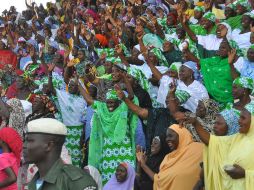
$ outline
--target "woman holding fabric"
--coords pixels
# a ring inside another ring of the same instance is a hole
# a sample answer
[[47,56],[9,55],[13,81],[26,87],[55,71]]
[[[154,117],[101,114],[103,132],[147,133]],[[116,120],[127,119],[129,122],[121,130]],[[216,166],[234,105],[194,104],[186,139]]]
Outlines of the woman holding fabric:
[[130,163],[135,168],[135,133],[138,121],[138,117],[129,110],[127,105],[118,98],[115,90],[109,90],[106,95],[106,103],[94,100],[85,90],[79,82],[79,89],[81,94],[84,98],[88,105],[92,105],[93,110],[94,108],[94,113],[92,121],[92,128],[90,137],[89,148],[89,153],[88,164],[94,166],[101,172],[103,184],[107,183],[107,182],[114,174],[119,162],[126,162]]
[[[224,190],[228,189],[233,190],[239,190],[241,189],[250,190],[254,189],[254,180],[253,176],[254,170],[254,166],[252,160],[254,153],[253,147],[254,139],[254,118],[245,108],[241,113],[239,121],[240,126],[239,133],[229,136],[215,136],[210,134],[203,129],[203,127],[196,123],[195,128],[197,132],[202,140],[206,145],[204,156],[205,185],[205,189],[218,190]],[[185,122],[196,122],[192,118],[188,118]]]
[[72,164],[76,166],[80,166],[81,164],[82,155],[80,147],[80,140],[83,130],[84,125],[81,120],[85,112],[86,108],[86,102],[80,94],[79,94],[77,82],[75,79],[71,79],[68,84],[68,92],[64,90],[60,90],[53,87],[52,78],[52,72],[54,68],[54,65],[50,65],[48,69],[49,71],[48,82],[48,86],[53,95],[57,96],[57,99],[59,104],[60,110],[59,110],[63,119],[63,123],[67,126],[68,132],[67,138],[66,141],[66,146],[71,155],[72,160]]
[[203,151],[202,144],[200,143],[193,142],[192,137],[188,130],[184,128],[182,128],[178,125],[173,125],[168,128],[166,135],[166,141],[171,151],[170,153],[166,155],[162,163],[161,162],[159,173],[153,175],[154,184],[153,187],[154,190],[192,190],[199,178],[200,168],[199,164],[202,160],[202,153]]

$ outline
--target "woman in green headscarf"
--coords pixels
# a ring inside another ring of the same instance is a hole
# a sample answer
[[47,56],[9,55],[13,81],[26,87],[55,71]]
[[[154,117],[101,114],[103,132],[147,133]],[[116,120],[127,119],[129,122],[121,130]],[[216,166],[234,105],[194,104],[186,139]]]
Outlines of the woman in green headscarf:
[[241,25],[242,15],[250,10],[250,5],[247,0],[237,0],[239,1],[235,1],[232,5],[232,8],[234,8],[236,13],[237,13],[237,15],[233,17],[228,18],[225,22],[226,22],[231,26],[232,30],[236,29],[236,28],[240,29],[241,27]]
[[229,109],[227,110],[233,109],[239,118],[240,116],[240,111],[244,108],[248,110],[251,114],[254,114],[254,102],[252,101],[251,100],[250,95],[252,94],[254,87],[254,81],[252,78],[246,77],[238,77],[233,81],[232,92],[234,100],[239,100],[236,102],[234,101],[234,103],[228,103],[225,109]]
[[[119,99],[115,90],[109,90],[106,95],[106,102],[95,101],[79,84],[79,89],[81,93],[87,102],[88,105],[91,105],[94,110],[94,114],[92,120],[92,128],[90,138],[89,147],[89,151],[88,164],[94,166],[101,172],[102,176],[103,184],[104,184],[111,178],[115,171],[119,163],[124,162],[128,162],[135,168],[135,132],[137,125],[138,119],[137,115],[133,114],[128,108],[126,104]],[[137,103],[135,98],[133,102]]]
[[[232,49],[237,49],[237,45],[236,42],[232,41],[223,40],[220,45],[219,49],[216,56],[210,58],[202,59],[199,60],[188,55],[188,52],[185,53],[186,59],[190,59],[194,61],[199,63],[201,68],[201,72],[203,76],[203,80],[206,88],[211,97],[218,102],[224,104],[224,105],[228,103],[233,101],[232,92],[232,86],[233,80],[231,75],[231,71],[230,67],[228,63],[228,52]],[[239,48],[238,49],[237,54],[240,56],[242,52],[241,52]]]

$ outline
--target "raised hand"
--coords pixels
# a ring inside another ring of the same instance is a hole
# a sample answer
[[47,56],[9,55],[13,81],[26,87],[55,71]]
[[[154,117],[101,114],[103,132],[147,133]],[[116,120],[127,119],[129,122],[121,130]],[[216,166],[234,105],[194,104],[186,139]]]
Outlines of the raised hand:
[[55,66],[55,64],[48,64],[48,71],[51,72],[54,70]]
[[230,170],[225,170],[226,173],[233,179],[238,179],[245,178],[245,170],[240,166],[236,164],[232,165],[234,166],[234,169]]
[[119,98],[120,99],[122,100],[126,98],[125,94],[124,93],[118,84],[115,84],[114,87],[116,91],[117,95]]
[[228,63],[231,64],[232,64],[236,56],[236,49],[232,49],[232,50],[228,52]]

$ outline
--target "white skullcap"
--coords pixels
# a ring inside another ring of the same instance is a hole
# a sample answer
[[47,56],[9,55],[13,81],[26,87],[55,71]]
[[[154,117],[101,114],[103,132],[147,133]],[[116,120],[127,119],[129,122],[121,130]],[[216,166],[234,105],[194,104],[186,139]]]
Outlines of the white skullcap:
[[55,119],[49,118],[40,118],[42,119],[38,119],[28,122],[27,127],[27,133],[40,133],[47,134],[58,135],[62,135],[66,136],[67,134],[67,130],[66,126],[62,123]]

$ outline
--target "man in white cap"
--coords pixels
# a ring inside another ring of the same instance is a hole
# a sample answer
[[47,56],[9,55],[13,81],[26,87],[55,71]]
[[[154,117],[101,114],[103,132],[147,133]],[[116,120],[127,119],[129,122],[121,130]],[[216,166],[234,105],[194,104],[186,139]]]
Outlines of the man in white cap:
[[54,119],[48,118],[43,118],[41,119],[33,120],[27,124],[27,131],[23,148],[24,160],[28,163],[34,163],[38,167],[38,171],[33,178],[29,184],[28,187],[29,190],[97,190],[97,186],[91,176],[82,170],[71,165],[64,164],[60,157],[61,152],[67,133],[67,129],[64,124]]

